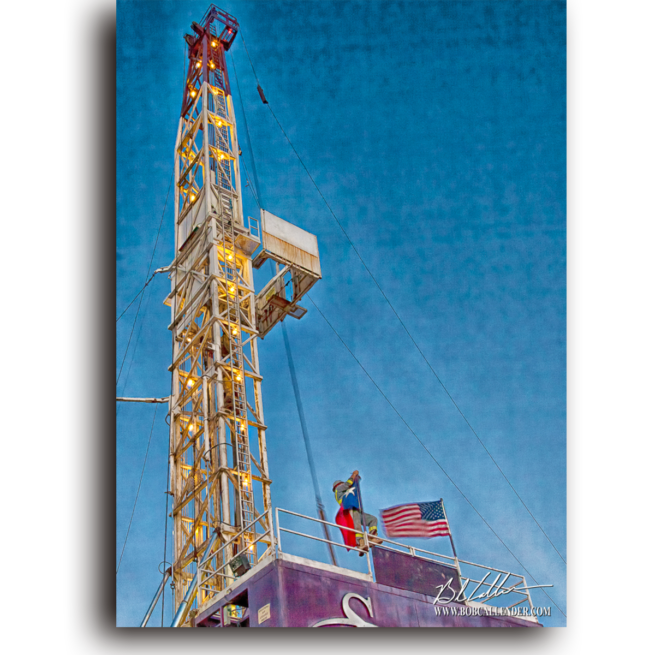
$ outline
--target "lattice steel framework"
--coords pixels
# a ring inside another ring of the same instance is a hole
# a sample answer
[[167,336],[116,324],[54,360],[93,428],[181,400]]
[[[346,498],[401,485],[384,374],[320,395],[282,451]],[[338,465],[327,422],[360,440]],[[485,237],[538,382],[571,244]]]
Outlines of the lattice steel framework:
[[[192,23],[193,35],[186,35],[189,59],[175,153],[175,257],[171,269],[172,290],[166,301],[171,307],[173,344],[172,387],[170,405],[170,482],[174,528],[172,574],[176,608],[180,605],[197,571],[198,563],[215,533],[219,535],[211,550],[212,568],[226,572],[215,576],[208,585],[216,593],[233,579],[228,561],[244,548],[251,566],[272,548],[272,531],[262,538],[262,533],[270,530],[270,491],[257,346],[257,323],[252,254],[259,243],[259,233],[243,220],[236,124],[225,59],[239,27],[235,19],[212,5],[200,24]],[[205,584],[196,602],[202,603],[209,590]],[[233,539],[244,527],[248,528],[237,540]]]

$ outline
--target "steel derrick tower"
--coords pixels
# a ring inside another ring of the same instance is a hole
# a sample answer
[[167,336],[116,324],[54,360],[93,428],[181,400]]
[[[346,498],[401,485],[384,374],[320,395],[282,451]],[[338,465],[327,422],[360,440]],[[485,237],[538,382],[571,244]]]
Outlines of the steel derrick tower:
[[[256,336],[257,332],[251,254],[257,244],[244,226],[240,187],[240,176],[234,111],[224,56],[236,36],[239,24],[230,16],[211,7],[201,24],[193,23],[194,35],[187,35],[188,67],[176,146],[175,183],[175,258],[172,269],[172,292],[168,299],[172,309],[173,348],[170,447],[170,485],[173,501],[174,538],[172,571],[176,607],[182,600],[196,572],[199,559],[218,530],[217,542],[228,540],[245,527],[240,545],[251,563],[257,559],[254,522],[271,507]],[[262,505],[256,510],[254,479],[259,483]],[[258,444],[251,450],[250,438],[254,431]],[[226,561],[235,553],[224,553]],[[212,582],[219,589],[220,579]]]
[[[175,255],[171,265],[155,272],[168,272],[172,289],[165,302],[171,309],[172,354],[170,395],[165,398],[120,398],[116,401],[169,403],[170,447],[169,463],[173,526],[172,561],[165,564],[158,588],[140,625],[146,627],[170,579],[174,594],[172,627],[522,627],[539,626],[525,576],[457,559],[457,554],[445,555],[362,533],[363,544],[349,545],[343,523],[325,521],[291,357],[289,363],[320,519],[271,505],[258,344],[285,317],[301,318],[307,311],[297,304],[321,277],[317,237],[261,208],[259,220],[244,215],[235,116],[225,58],[240,28],[235,19],[212,4],[200,23],[191,24],[192,34],[187,34],[188,60],[175,152]],[[448,613],[435,612],[434,589],[447,587],[461,595],[470,581],[496,592],[481,602],[472,597],[447,601]],[[252,273],[269,259],[276,263],[271,278],[257,293]],[[317,542],[325,542],[330,550],[332,565],[314,558]],[[350,549],[350,562],[337,563],[331,548]],[[343,542],[331,540],[329,525],[342,530]],[[531,611],[515,615],[511,611],[520,609]]]
[[[237,34],[238,22],[212,4],[200,23],[192,23],[193,34],[184,36],[188,46],[188,65],[175,150],[175,258],[170,267],[171,291],[165,302],[171,307],[172,357],[172,384],[170,400],[170,492],[173,502],[173,558],[171,572],[177,623],[183,624],[195,595],[198,606],[230,585],[237,577],[274,549],[264,418],[257,346],[259,339],[288,314],[298,319],[307,311],[295,304],[320,277],[316,237],[262,210],[260,224],[250,217],[244,222],[235,116],[225,57]],[[268,258],[275,260],[277,273],[257,296],[253,281],[253,254],[258,250],[254,265],[258,268]]]

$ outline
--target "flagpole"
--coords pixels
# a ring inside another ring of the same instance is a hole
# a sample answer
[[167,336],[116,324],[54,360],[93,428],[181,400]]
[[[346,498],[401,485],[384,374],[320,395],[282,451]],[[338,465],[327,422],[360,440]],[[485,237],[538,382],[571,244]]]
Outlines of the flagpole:
[[[365,523],[364,518],[363,502],[361,492],[361,486],[358,481],[361,481],[361,476],[357,475],[358,480],[355,480],[354,483],[357,484],[357,490],[359,501],[361,519],[362,534],[367,535],[367,531],[367,527]],[[368,537],[366,535],[365,543],[368,545]]]
[[453,554],[457,560],[457,554],[455,551],[455,542],[453,541],[453,537],[452,532],[450,528],[450,524],[448,521],[448,516],[446,513],[446,506],[443,501],[443,498],[439,498],[439,502],[441,503],[441,509],[443,509],[443,514],[446,518],[446,523],[448,523],[448,529],[448,535],[450,538],[450,544],[453,549]]
[[452,535],[452,531],[447,516],[445,508],[445,504],[441,498],[440,500],[442,507],[448,526],[448,531],[455,562],[456,567],[461,579],[461,571],[453,539]]

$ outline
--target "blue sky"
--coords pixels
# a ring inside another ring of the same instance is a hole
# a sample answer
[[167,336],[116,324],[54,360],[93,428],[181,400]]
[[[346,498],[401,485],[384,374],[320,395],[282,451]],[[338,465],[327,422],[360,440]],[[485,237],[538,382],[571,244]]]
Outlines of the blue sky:
[[[273,109],[351,239],[453,397],[555,545],[566,558],[566,10],[562,2],[447,2],[219,2],[239,21],[259,78]],[[566,567],[501,476],[425,364],[347,242],[259,97],[239,38],[232,50],[246,109],[264,205],[270,211],[317,235],[324,276],[310,295],[438,461],[539,583],[556,585],[549,593],[566,613]],[[368,512],[404,502],[444,499],[460,557],[521,573],[520,567],[415,440],[308,301],[304,319],[287,323],[320,483],[329,514],[331,481],[359,468]],[[183,83],[183,33],[206,12],[207,2],[117,2],[117,316],[144,283],[170,180]],[[160,406],[135,516],[117,581],[117,624],[137,625],[158,583],[157,565],[162,561],[168,436]],[[314,513],[311,482],[279,327],[260,346],[273,504],[310,515]],[[168,396],[170,352],[169,311],[162,303],[169,281],[162,275],[148,287],[118,387],[119,396]],[[117,547],[120,554],[131,513],[154,411],[152,406],[120,405],[117,411]],[[167,265],[173,257],[172,196],[168,204],[153,267]],[[132,328],[134,305],[117,325],[117,376]],[[421,544],[449,554],[447,539]],[[243,189],[248,214],[258,215],[249,190]],[[246,140],[237,100],[240,144],[247,155]],[[548,625],[566,624],[554,606]],[[552,604],[541,592],[534,592],[535,606]]]

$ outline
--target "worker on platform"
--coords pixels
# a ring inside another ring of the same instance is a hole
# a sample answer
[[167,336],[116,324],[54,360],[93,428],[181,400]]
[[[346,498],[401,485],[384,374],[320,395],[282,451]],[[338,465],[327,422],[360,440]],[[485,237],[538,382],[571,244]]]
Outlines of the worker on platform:
[[356,532],[357,547],[366,551],[366,544],[363,534],[363,526],[368,527],[369,541],[374,544],[381,544],[382,540],[377,537],[377,518],[362,511],[361,496],[359,492],[359,482],[361,478],[358,470],[355,470],[346,482],[339,480],[335,481],[332,488],[336,499],[344,512],[350,511],[353,523],[353,528]]

